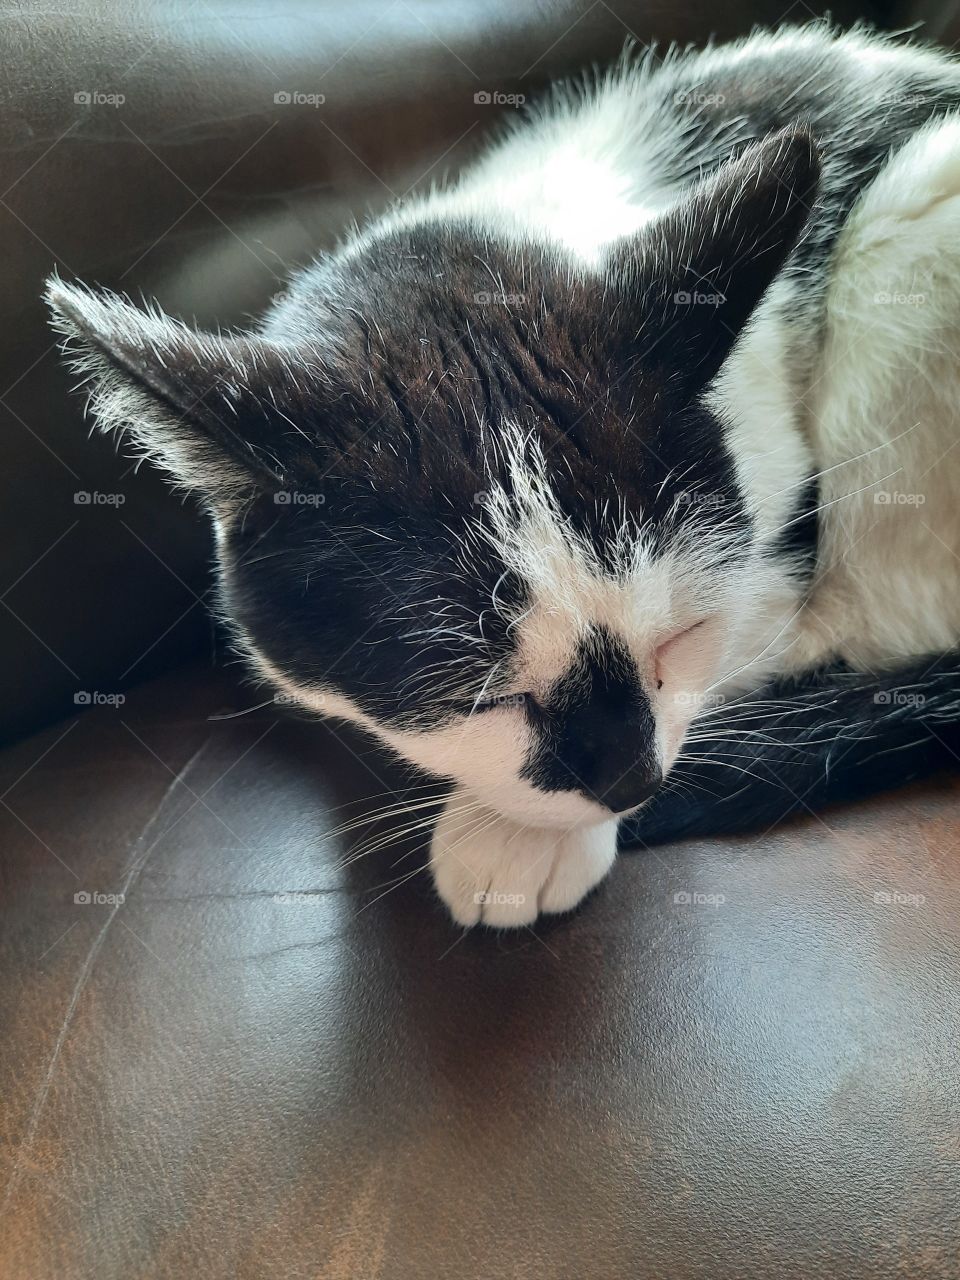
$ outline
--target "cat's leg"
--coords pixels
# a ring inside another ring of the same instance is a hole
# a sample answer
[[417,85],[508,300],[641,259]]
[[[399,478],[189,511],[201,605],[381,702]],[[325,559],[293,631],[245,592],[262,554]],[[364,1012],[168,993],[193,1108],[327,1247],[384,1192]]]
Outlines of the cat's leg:
[[495,927],[518,927],[532,923],[540,913],[561,913],[572,909],[609,871],[616,857],[617,821],[570,829],[546,829],[518,824],[489,809],[474,807],[467,792],[457,789],[452,793],[436,825],[431,846],[431,867],[437,891],[457,923],[468,926],[482,922]]

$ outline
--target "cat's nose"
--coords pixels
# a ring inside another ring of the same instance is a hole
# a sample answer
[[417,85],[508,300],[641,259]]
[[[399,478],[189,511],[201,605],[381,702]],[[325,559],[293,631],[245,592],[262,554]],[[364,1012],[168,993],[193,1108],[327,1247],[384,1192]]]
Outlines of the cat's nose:
[[615,813],[621,813],[634,808],[650,798],[658,789],[663,779],[661,771],[655,765],[652,769],[645,764],[639,764],[618,777],[612,778],[605,787],[601,782],[596,789],[595,798]]
[[635,663],[623,647],[607,636],[605,650],[598,654],[595,649],[604,643],[604,634],[599,631],[592,649],[584,651],[550,698],[538,726],[543,739],[526,772],[535,785],[547,791],[575,791],[616,815],[635,808],[655,793],[662,780],[654,710]]

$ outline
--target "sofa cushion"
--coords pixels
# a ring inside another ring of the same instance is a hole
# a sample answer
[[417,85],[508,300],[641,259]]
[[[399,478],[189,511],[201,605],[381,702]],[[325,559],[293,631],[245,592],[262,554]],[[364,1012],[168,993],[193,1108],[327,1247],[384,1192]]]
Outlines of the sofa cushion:
[[342,727],[300,721],[240,690],[225,676],[198,669],[167,677],[28,739],[0,756],[0,1186],[5,1194],[0,1271],[6,1277],[334,1278],[666,1277],[955,1277],[960,1214],[957,920],[960,916],[958,783],[946,780],[746,840],[703,842],[626,856],[577,914],[511,935],[454,929],[432,893],[416,843],[355,858],[373,828],[337,835],[337,828],[391,800],[404,779],[395,766]]

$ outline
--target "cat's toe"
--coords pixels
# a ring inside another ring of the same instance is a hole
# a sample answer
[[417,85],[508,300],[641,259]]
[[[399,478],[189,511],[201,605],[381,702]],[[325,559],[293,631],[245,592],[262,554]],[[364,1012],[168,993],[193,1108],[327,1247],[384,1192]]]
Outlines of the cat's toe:
[[465,869],[452,859],[433,859],[433,880],[438,893],[448,909],[455,923],[465,927],[472,927],[480,922],[482,915],[482,897],[474,877]]
[[431,864],[435,887],[457,924],[469,926],[482,922],[493,927],[514,928],[531,923],[537,918],[539,894],[553,864],[554,842],[543,838],[544,833],[528,831],[491,813],[488,820],[467,824],[446,812],[438,820],[431,847]]
[[616,858],[617,831],[616,822],[611,822],[587,829],[571,832],[566,835],[563,846],[555,859],[549,876],[540,893],[539,908],[543,913],[558,914],[570,911],[607,875]]

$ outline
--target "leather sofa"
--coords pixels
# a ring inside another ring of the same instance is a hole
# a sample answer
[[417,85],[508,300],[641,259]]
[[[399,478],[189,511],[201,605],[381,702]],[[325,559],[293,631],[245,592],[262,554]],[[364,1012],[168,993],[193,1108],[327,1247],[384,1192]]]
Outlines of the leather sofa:
[[[49,270],[158,298],[173,313],[231,325],[264,305],[290,266],[335,241],[350,218],[456,166],[479,144],[497,109],[474,99],[482,90],[533,93],[551,79],[616,55],[625,39],[697,41],[811,13],[807,5],[658,6],[638,0],[289,2],[274,9],[207,0],[187,5],[73,1],[4,5],[0,185],[5,270],[1,312],[0,646],[5,690],[0,722],[0,1276],[3,1280],[312,1277],[330,1280],[587,1277],[591,1280],[960,1276],[960,945],[960,788],[952,777],[744,840],[703,841],[625,857],[582,912],[512,935],[453,930],[427,884],[417,840],[364,853],[391,829],[376,811],[410,783],[364,738],[283,712],[246,684],[207,614],[209,535],[194,510],[102,438],[89,439],[38,299]],[[917,17],[934,36],[951,39],[953,10],[936,5],[865,15],[893,26]]]

